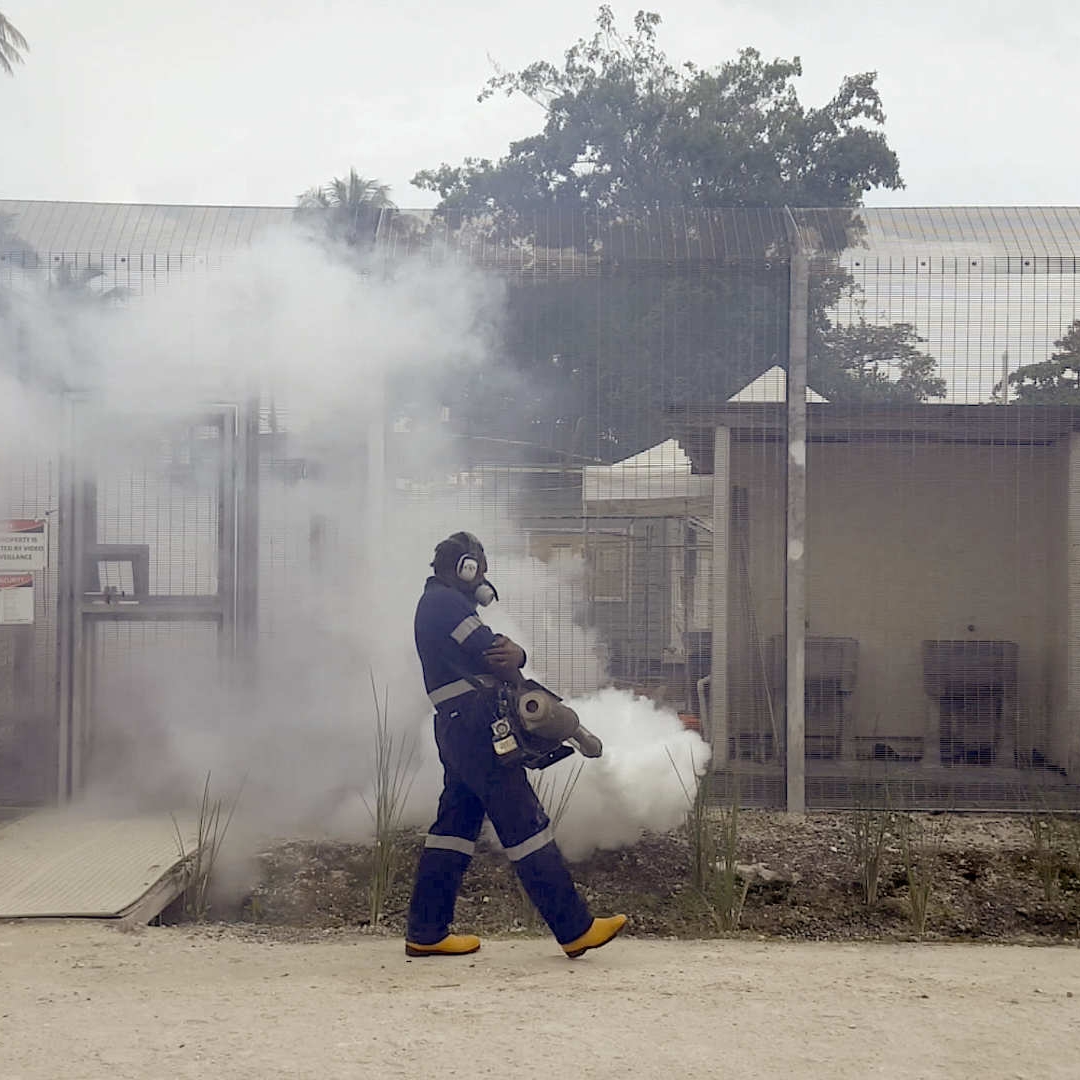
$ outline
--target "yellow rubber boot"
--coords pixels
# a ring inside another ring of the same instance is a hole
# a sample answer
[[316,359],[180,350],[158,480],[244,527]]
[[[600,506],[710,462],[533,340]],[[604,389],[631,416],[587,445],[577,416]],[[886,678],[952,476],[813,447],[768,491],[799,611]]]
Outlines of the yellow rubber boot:
[[627,917],[621,914],[609,917],[594,919],[588,931],[577,939],[563,946],[564,951],[568,957],[573,958],[579,957],[589,950],[599,948],[611,941],[622,929],[627,921]]
[[406,952],[408,956],[415,957],[446,955],[465,955],[474,953],[480,949],[481,945],[480,939],[474,935],[463,935],[449,934],[439,942],[429,945],[424,945],[406,942]]

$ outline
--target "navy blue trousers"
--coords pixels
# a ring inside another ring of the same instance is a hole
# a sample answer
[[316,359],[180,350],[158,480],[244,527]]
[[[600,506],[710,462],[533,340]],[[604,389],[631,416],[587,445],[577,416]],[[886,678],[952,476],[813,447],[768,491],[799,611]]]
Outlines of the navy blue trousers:
[[445,774],[435,823],[429,831],[419,863],[408,917],[407,940],[419,944],[434,944],[447,935],[454,916],[457,895],[486,815],[490,820],[526,892],[560,944],[571,942],[587,931],[593,918],[576,888],[568,868],[552,836],[549,820],[522,767],[499,764],[491,745],[492,710],[487,696],[474,692],[458,709],[436,713],[435,736]]

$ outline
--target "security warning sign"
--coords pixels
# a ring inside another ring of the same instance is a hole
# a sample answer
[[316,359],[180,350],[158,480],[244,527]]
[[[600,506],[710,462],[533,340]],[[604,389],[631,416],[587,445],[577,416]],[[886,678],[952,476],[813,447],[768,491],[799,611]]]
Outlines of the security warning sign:
[[0,625],[29,625],[34,623],[34,585],[32,573],[24,574],[0,574]]
[[31,572],[44,570],[47,565],[48,540],[46,520],[16,519],[12,520],[0,520],[0,572]]

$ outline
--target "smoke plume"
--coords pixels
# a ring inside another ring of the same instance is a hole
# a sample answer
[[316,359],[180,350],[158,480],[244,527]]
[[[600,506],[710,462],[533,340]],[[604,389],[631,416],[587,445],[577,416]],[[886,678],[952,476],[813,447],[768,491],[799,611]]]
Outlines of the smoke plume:
[[[705,769],[708,748],[669,711],[608,687],[603,643],[579,622],[584,585],[577,570],[527,558],[519,531],[476,479],[450,474],[451,445],[438,420],[438,375],[490,366],[498,348],[502,290],[498,282],[462,266],[437,266],[418,259],[395,266],[358,265],[291,231],[268,238],[219,268],[184,272],[124,304],[71,303],[28,279],[10,297],[0,321],[0,449],[8,462],[53,459],[70,439],[77,461],[98,479],[99,542],[151,542],[152,574],[176,595],[212,590],[219,510],[210,496],[219,462],[212,439],[175,419],[212,403],[260,400],[258,632],[254,658],[239,666],[222,658],[215,626],[107,625],[95,637],[86,802],[124,812],[194,807],[208,770],[223,795],[245,784],[239,811],[245,831],[265,835],[328,835],[359,840],[369,837],[376,696],[385,701],[396,740],[415,747],[417,773],[406,815],[408,823],[424,827],[433,815],[441,776],[412,636],[412,616],[436,542],[454,530],[469,529],[484,537],[503,601],[484,614],[494,627],[522,641],[530,653],[530,672],[564,695],[605,743],[605,757],[585,766],[559,834],[571,856],[631,842],[645,830],[671,828],[686,810],[685,791]],[[390,434],[407,444],[407,476],[392,458],[384,474],[374,449]],[[20,489],[11,464],[4,475],[2,516],[19,516]],[[407,403],[392,393],[404,381],[412,387]]]

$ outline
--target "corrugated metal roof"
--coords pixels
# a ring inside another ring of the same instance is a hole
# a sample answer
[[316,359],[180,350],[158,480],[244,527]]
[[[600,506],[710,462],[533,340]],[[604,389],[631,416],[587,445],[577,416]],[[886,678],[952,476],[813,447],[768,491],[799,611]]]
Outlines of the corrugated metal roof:
[[793,212],[806,247],[823,254],[850,255],[860,251],[874,257],[949,258],[972,255],[988,258],[1035,258],[1074,259],[1080,256],[1080,207],[929,207],[921,208],[864,208],[857,211],[797,209]]
[[43,256],[90,254],[99,256],[130,255],[170,256],[223,254],[250,243],[255,236],[266,228],[289,223],[293,215],[292,208],[197,206],[0,200],[0,234],[6,250],[31,250]]
[[[856,252],[879,258],[957,257],[1074,259],[1080,257],[1080,207],[961,207],[826,209],[732,208],[706,209],[691,207],[658,211],[629,220],[598,213],[541,213],[524,220],[495,220],[455,211],[440,215],[431,210],[398,210],[387,214],[378,231],[386,250],[453,251],[481,264],[513,270],[590,272],[600,260],[627,265],[637,262],[706,263],[735,258],[784,258],[789,254],[793,222],[805,247],[823,255],[852,257]],[[265,228],[289,223],[295,214],[291,207],[236,207],[0,200],[0,243],[7,252],[31,250],[42,256],[216,256],[246,245]]]

